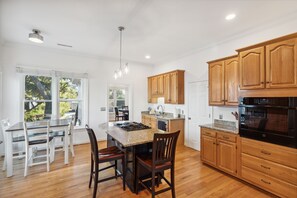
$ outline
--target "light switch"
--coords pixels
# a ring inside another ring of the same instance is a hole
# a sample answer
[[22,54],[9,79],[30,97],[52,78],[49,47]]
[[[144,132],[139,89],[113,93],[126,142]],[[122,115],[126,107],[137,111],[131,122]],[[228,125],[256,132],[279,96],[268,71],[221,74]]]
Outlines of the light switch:
[[106,111],[106,107],[102,107],[101,106],[100,111]]

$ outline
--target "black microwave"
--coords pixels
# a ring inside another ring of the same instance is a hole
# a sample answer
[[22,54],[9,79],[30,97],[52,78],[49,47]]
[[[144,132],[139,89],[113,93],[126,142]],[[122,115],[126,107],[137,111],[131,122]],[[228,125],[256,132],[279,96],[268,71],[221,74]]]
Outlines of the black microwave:
[[239,132],[240,136],[281,145],[290,147],[297,148],[297,97],[273,97],[259,98],[246,97],[244,98],[240,98],[239,105]]

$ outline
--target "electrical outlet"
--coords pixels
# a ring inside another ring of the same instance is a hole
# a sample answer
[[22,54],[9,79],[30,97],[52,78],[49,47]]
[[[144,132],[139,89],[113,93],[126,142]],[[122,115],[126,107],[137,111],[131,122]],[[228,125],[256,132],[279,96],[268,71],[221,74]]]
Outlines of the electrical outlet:
[[219,119],[223,119],[223,114],[219,114]]

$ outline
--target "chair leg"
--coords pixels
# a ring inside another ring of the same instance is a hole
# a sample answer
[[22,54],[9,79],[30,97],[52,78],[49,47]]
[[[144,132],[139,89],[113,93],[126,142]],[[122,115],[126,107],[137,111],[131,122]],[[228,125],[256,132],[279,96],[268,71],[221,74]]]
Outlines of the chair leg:
[[24,177],[26,177],[27,176],[28,168],[29,152],[29,150],[26,150],[25,159],[25,164],[24,173]]
[[97,189],[98,185],[98,176],[99,178],[98,164],[95,164],[96,168],[95,166],[95,172],[94,183],[93,198],[96,198]]
[[151,186],[152,190],[152,198],[155,198],[155,172],[153,169],[152,174],[152,188]]
[[123,182],[123,189],[125,192],[126,188],[126,179],[125,181],[126,177],[126,163],[125,154],[122,160],[122,168]]
[[175,184],[174,171],[174,167],[172,167],[171,170],[171,184],[172,198],[175,198],[176,197],[175,192]]
[[70,138],[70,148],[72,155],[72,157],[75,157],[74,149],[73,140],[73,133],[71,133]]
[[117,171],[117,160],[115,160],[114,163],[115,163],[115,167],[114,172],[115,170],[115,174],[116,180],[118,176]]
[[7,165],[6,161],[6,157],[4,155],[3,168],[2,166],[2,171],[5,171],[6,169],[6,165]]
[[[93,158],[91,158],[91,166],[90,177],[89,184],[89,188],[91,188],[92,181],[93,177],[94,163]],[[92,156],[91,155],[91,157],[92,157]]]
[[55,137],[50,143],[50,163],[52,163],[54,161],[55,157]]
[[46,156],[47,164],[46,162],[47,166],[47,172],[51,171],[50,170],[50,165],[49,167],[50,163],[50,159],[49,152],[49,148],[50,146],[48,142],[47,144],[46,147],[47,145],[46,152]]
[[136,175],[135,176],[136,180],[135,193],[138,194],[139,179],[139,165],[136,159]]

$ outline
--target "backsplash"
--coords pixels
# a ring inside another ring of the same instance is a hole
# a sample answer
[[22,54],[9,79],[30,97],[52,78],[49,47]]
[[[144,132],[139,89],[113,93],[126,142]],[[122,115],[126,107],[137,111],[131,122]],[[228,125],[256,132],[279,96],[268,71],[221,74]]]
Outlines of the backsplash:
[[214,125],[223,126],[225,126],[237,128],[236,122],[235,121],[231,121],[223,120],[214,119]]

